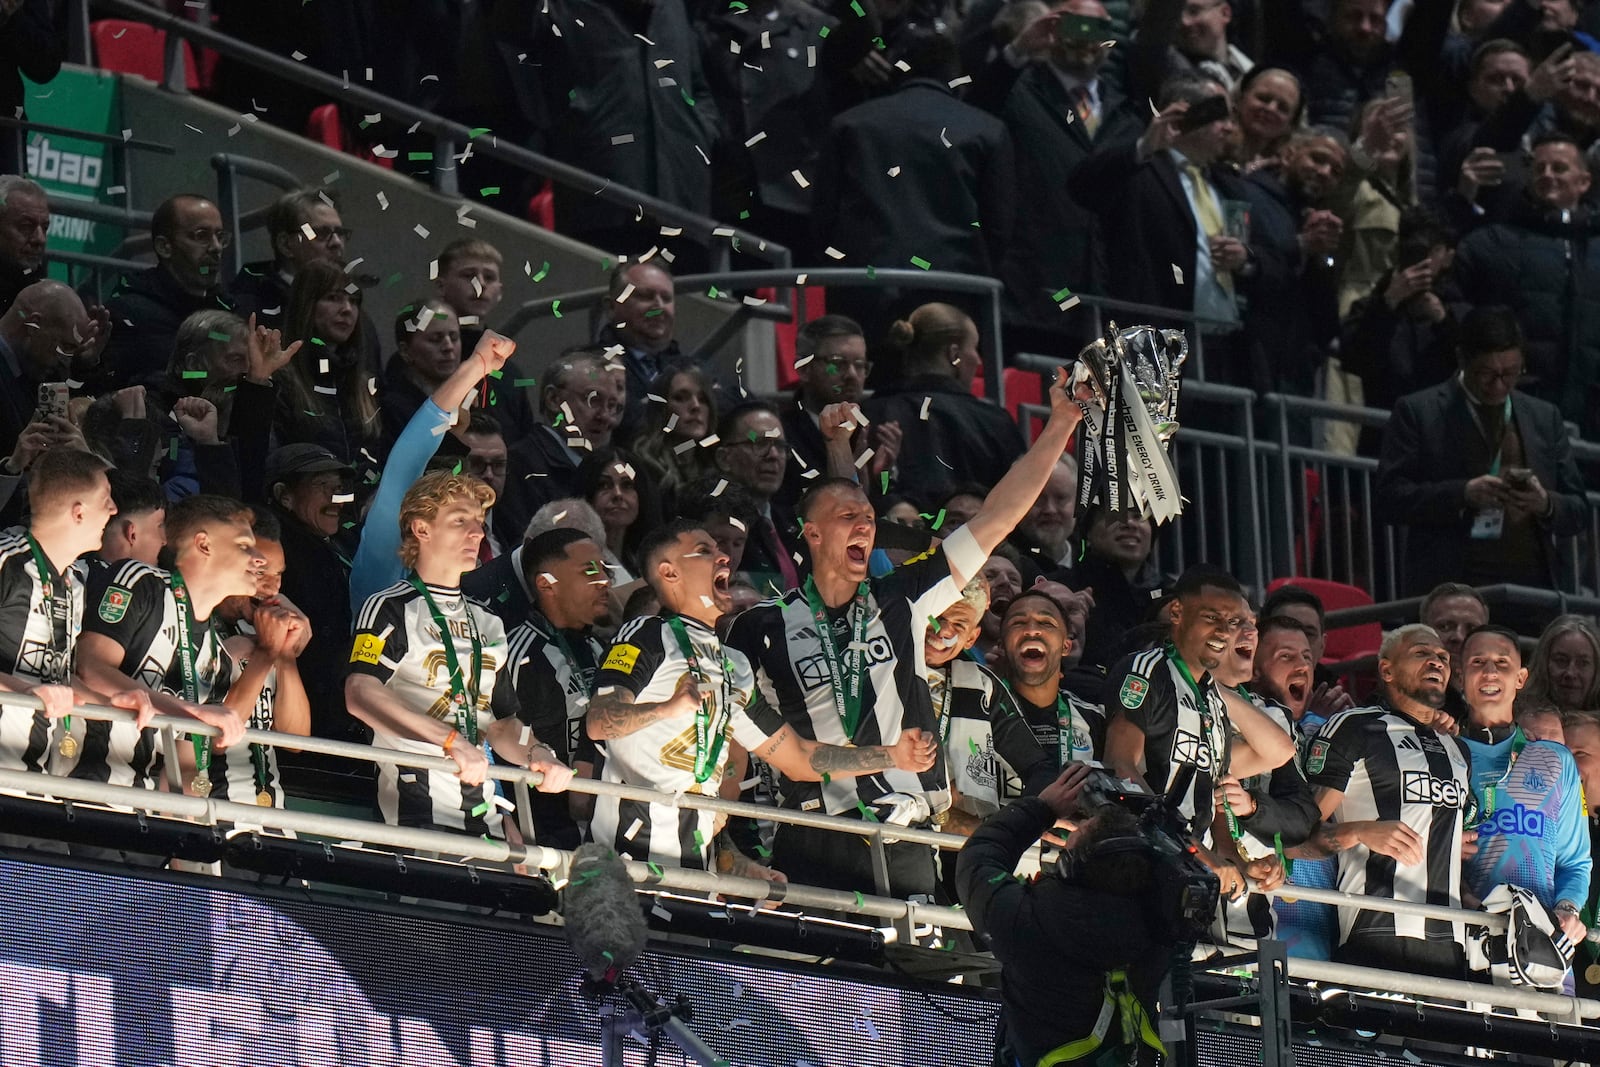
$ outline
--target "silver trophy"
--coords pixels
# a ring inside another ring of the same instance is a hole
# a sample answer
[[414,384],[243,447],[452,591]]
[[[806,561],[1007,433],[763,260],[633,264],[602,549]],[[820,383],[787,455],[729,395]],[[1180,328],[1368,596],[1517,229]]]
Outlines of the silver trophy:
[[1131,505],[1158,523],[1174,518],[1182,507],[1174,473],[1165,448],[1180,427],[1176,419],[1182,365],[1187,360],[1187,342],[1183,331],[1141,325],[1122,329],[1112,320],[1105,336],[1080,350],[1073,383],[1087,382],[1094,399],[1086,404],[1084,442],[1081,454],[1080,506],[1097,504],[1117,512]]

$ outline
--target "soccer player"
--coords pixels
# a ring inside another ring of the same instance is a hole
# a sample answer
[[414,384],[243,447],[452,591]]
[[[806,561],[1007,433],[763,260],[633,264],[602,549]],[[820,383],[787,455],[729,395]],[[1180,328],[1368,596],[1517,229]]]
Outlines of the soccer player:
[[[255,551],[265,563],[257,576],[254,594],[226,597],[218,607],[219,631],[236,669],[225,702],[247,717],[251,728],[304,736],[310,735],[310,704],[299,670],[297,658],[313,636],[308,619],[280,596],[285,560],[279,524],[269,512],[254,517]],[[212,754],[213,797],[268,807],[283,807],[284,801],[275,748],[251,742],[245,750],[220,751]]]
[[1001,808],[1001,780],[1008,775],[1027,785],[1017,791],[1035,795],[1059,774],[1058,760],[1041,746],[1003,681],[992,671],[965,654],[979,637],[982,616],[989,606],[986,586],[981,576],[971,580],[962,591],[962,598],[929,623],[925,643],[927,675],[944,756],[950,774],[952,804],[942,830],[969,837],[983,819]]
[[1017,595],[1006,608],[1001,623],[1000,636],[1005,655],[1005,683],[1039,744],[1054,759],[1052,777],[1069,763],[1099,760],[1105,740],[1103,709],[1064,689],[1063,664],[1071,649],[1067,620],[1058,600],[1032,588]]
[[[0,705],[0,768],[41,772],[51,769],[56,743],[75,753],[76,742],[68,739],[72,724],[72,659],[83,621],[87,567],[78,558],[98,547],[106,522],[116,512],[106,474],[108,463],[89,452],[63,448],[46,451],[33,466],[29,484],[30,526],[0,535],[0,669],[0,690],[38,695],[46,704],[44,711]],[[51,718],[62,716],[64,731],[59,742],[53,742]]]
[[[255,553],[251,509],[231,499],[199,493],[173,505],[167,512],[167,540],[173,563],[167,571],[133,560],[94,571],[91,577],[75,668],[84,686],[101,694],[146,689],[154,711],[197,719],[222,730],[221,738],[193,737],[191,743],[196,763],[194,775],[185,777],[185,791],[208,796],[212,786],[208,765],[211,753],[237,743],[245,727],[245,717],[223,703],[234,674],[232,661],[219,637],[213,615],[218,604],[227,596],[253,594],[263,560]],[[121,785],[154,787],[160,758],[154,731],[144,726],[152,712],[144,712],[135,724],[90,721],[72,731],[74,753],[63,758],[58,773]]]
[[[631,621],[622,628],[602,663],[585,722],[590,739],[601,743],[602,780],[668,791],[717,795],[729,762],[738,762],[732,743],[768,762],[789,780],[808,781],[872,774],[896,767],[914,775],[934,766],[937,742],[932,733],[906,729],[893,745],[834,746],[803,738],[768,706],[751,704],[754,677],[748,656],[717,639],[716,621],[730,606],[730,561],[704,529],[681,518],[650,533],[640,545],[640,561],[663,613]],[[713,850],[715,816],[711,812],[602,796],[596,799],[591,836],[633,859],[687,867],[771,877],[775,874],[739,855],[731,846]]]
[[[934,730],[934,710],[925,677],[924,636],[927,618],[955,600],[1037,498],[1083,413],[1067,392],[1063,370],[1050,391],[1051,417],[1032,447],[1001,479],[976,515],[935,548],[882,577],[870,578],[869,561],[875,542],[874,510],[859,484],[840,479],[818,479],[801,500],[798,513],[814,571],[802,587],[747,610],[735,620],[728,641],[756,665],[759,702],[780,712],[785,722],[802,737],[837,745],[893,744],[904,729]],[[925,827],[949,807],[949,775],[941,764],[919,776],[894,770],[844,781],[837,775],[817,785],[780,782],[785,807],[851,818],[874,818]],[[870,850],[865,840],[784,823],[774,838],[774,864],[804,873],[811,884],[859,892],[874,885]],[[927,846],[891,842],[886,849],[894,896],[933,895],[936,865]],[[920,600],[942,582],[950,583],[943,605]]]
[[1579,771],[1571,753],[1557,743],[1530,740],[1514,721],[1513,704],[1527,677],[1514,631],[1485,624],[1469,632],[1459,650],[1465,676],[1461,692],[1470,713],[1460,738],[1471,754],[1473,790],[1479,815],[1477,852],[1466,860],[1465,886],[1480,902],[1499,884],[1515,884],[1533,893],[1553,914],[1574,945],[1581,943],[1586,930],[1578,915],[1588,896],[1592,864]]
[[[1220,569],[1199,564],[1184,573],[1173,588],[1171,637],[1159,646],[1127,655],[1107,675],[1108,717],[1105,758],[1119,775],[1143,782],[1159,794],[1172,788],[1185,766],[1194,768],[1193,779],[1178,809],[1190,819],[1194,836],[1203,844],[1209,842],[1216,782],[1226,774],[1242,779],[1279,766],[1294,756],[1293,740],[1248,700],[1216,683],[1212,675],[1232,652],[1236,639],[1254,618],[1237,581]],[[1231,877],[1223,868],[1224,894]]]
[[[609,613],[611,583],[600,546],[581,530],[560,526],[531,538],[519,549],[525,587],[533,591],[533,603],[525,619],[508,634],[510,674],[522,720],[551,745],[559,759],[573,768],[578,777],[593,777],[593,750],[583,733],[583,722],[603,648],[593,633],[594,624]],[[591,796],[571,792],[564,798],[539,793],[532,796],[532,816],[540,843],[574,849],[580,841],[579,822],[586,822],[592,808]]]
[[374,746],[432,757],[441,752],[458,766],[456,775],[391,764],[379,765],[378,804],[388,824],[505,838],[501,807],[510,805],[485,785],[489,751],[542,774],[540,792],[564,791],[572,771],[519,718],[513,686],[496,684],[499,669],[508,661],[508,648],[502,621],[466,598],[459,589],[461,575],[476,566],[486,512],[493,502],[493,491],[479,479],[442,472],[424,474],[405,494],[399,511],[401,559],[407,570],[405,579],[369,597],[357,620],[345,691],[350,713],[374,729]]
[[[1435,728],[1448,691],[1449,652],[1435,630],[1415,623],[1386,634],[1379,653],[1379,673],[1389,694],[1386,705],[1345,710],[1330,717],[1309,750],[1305,769],[1324,819],[1337,819],[1319,828],[1319,843],[1339,859],[1339,889],[1346,893],[1460,908],[1464,813],[1471,799],[1471,758],[1463,742]],[[1334,954],[1335,961],[1449,978],[1463,977],[1464,960],[1462,924],[1348,906],[1339,908],[1340,943]]]

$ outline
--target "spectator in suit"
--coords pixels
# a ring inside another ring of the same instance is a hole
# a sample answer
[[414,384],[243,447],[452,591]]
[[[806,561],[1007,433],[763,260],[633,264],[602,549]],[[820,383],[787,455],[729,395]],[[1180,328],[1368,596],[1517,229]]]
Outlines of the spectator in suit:
[[[972,274],[995,274],[1010,239],[1014,200],[1012,140],[1000,120],[957,98],[947,84],[960,74],[955,43],[947,33],[929,31],[917,35],[902,57],[910,69],[891,93],[855,106],[833,119],[816,176],[813,220],[819,243],[843,254],[842,264],[903,268],[914,266]],[[862,323],[868,337],[882,337],[896,307],[940,298],[907,287],[835,290],[829,297],[831,308]],[[879,365],[874,385],[893,379],[898,371],[890,354],[874,354]]]
[[124,279],[107,303],[115,329],[105,349],[101,371],[112,387],[161,384],[180,324],[192,313],[212,308],[233,309],[219,273],[223,251],[232,243],[232,233],[224,228],[219,209],[210,200],[195,194],[180,194],[163,201],[153,213],[151,229],[157,265]]
[[52,219],[46,191],[35,182],[15,174],[0,174],[0,314],[9,307],[21,290],[43,276],[47,236]]
[[1586,438],[1600,436],[1600,274],[1600,217],[1586,198],[1591,186],[1590,166],[1576,142],[1561,133],[1541,137],[1532,152],[1532,181],[1513,216],[1504,223],[1484,227],[1463,238],[1455,259],[1455,272],[1466,299],[1475,304],[1502,302],[1510,304],[1525,335],[1529,393],[1559,406],[1563,416],[1577,423]]
[[758,589],[764,594],[798,588],[801,575],[801,564],[796,559],[798,524],[794,511],[778,499],[788,461],[788,445],[779,411],[767,401],[748,400],[725,412],[719,424],[715,461],[723,477],[745,489],[753,499],[758,513],[757,523],[749,528],[742,569],[753,574]]
[[675,292],[673,279],[665,265],[654,261],[642,263],[621,263],[613,270],[609,282],[609,294],[616,316],[601,326],[595,340],[626,374],[625,407],[615,431],[619,442],[631,442],[637,434],[653,379],[666,370],[693,362],[675,338]]
[[[1578,534],[1585,520],[1584,487],[1573,458],[1568,434],[1556,406],[1514,389],[1525,369],[1523,337],[1514,314],[1503,305],[1476,308],[1463,319],[1459,341],[1460,371],[1455,378],[1400,400],[1386,429],[1374,492],[1381,517],[1404,528],[1403,594],[1420,596],[1444,580],[1476,586],[1510,582],[1559,589],[1557,539]],[[1500,619],[1508,625],[1524,626],[1527,620]]]
[[[781,496],[788,505],[796,505],[809,479],[828,474],[827,443],[820,429],[820,416],[824,408],[833,403],[860,403],[872,365],[861,326],[844,315],[829,314],[807,322],[798,332],[795,343],[796,369],[799,381],[789,401],[783,407],[780,418],[795,461],[787,466]],[[880,432],[876,425],[858,431],[864,438]]]
[[932,500],[955,486],[975,483],[990,487],[1027,450],[1020,431],[1005,409],[971,396],[970,383],[980,361],[977,327],[968,316],[949,304],[935,303],[921,306],[891,327],[891,338],[901,351],[901,378],[878,391],[863,407],[875,424],[896,423],[901,431],[898,481]]
[[1186,73],[1167,78],[1156,101],[1159,113],[1138,141],[1103,147],[1082,163],[1068,180],[1075,196],[1098,211],[1107,237],[1112,291],[1123,299],[1193,312],[1202,318],[1198,328],[1204,342],[1205,378],[1230,384],[1251,385],[1250,357],[1244,342],[1239,296],[1249,291],[1259,276],[1280,277],[1282,264],[1261,261],[1272,250],[1243,241],[1228,226],[1225,202],[1246,203],[1245,182],[1219,165],[1234,138],[1232,111],[1194,127],[1183,118],[1192,107],[1213,108],[1212,97],[1228,102],[1224,86],[1208,76]]

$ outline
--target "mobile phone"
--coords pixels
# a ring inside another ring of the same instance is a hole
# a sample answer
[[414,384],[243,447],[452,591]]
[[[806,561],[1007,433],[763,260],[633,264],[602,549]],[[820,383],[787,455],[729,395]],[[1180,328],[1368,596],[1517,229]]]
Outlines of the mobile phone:
[[1409,103],[1413,102],[1414,98],[1413,82],[1409,75],[1401,71],[1394,71],[1387,76],[1385,86],[1385,96],[1401,99]]
[[1517,489],[1522,489],[1531,485],[1533,474],[1530,468],[1520,467],[1507,468],[1503,475],[1503,480],[1510,486]]
[[1061,14],[1056,23],[1056,35],[1058,39],[1078,44],[1091,43],[1103,43],[1113,40],[1113,28],[1110,19],[1065,12]]
[[1192,104],[1177,120],[1177,128],[1180,133],[1187,133],[1226,118],[1231,114],[1231,105],[1227,95],[1219,93]]
[[70,392],[68,384],[64,382],[46,382],[40,384],[38,394],[38,409],[42,417],[56,416],[67,419]]

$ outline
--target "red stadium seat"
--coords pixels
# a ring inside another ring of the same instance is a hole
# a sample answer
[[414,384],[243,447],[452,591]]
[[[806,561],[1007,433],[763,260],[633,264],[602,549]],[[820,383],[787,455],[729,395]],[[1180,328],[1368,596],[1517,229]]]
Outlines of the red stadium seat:
[[552,181],[546,180],[538,192],[530,199],[527,210],[527,218],[544,229],[555,232],[553,185]]
[[313,109],[309,115],[305,132],[307,137],[335,150],[352,154],[387,169],[394,169],[393,158],[378,157],[365,147],[357,151],[352,151],[341,114],[336,104],[328,103]]
[[[788,391],[798,384],[799,378],[794,366],[796,358],[796,340],[801,321],[810,322],[826,314],[826,290],[821,287],[808,287],[800,290],[800,305],[788,321],[777,324],[775,329],[778,388],[783,391]],[[758,295],[772,301],[778,300],[778,290],[771,288],[758,289]]]
[[[92,21],[90,28],[96,66],[104,70],[140,76],[160,84],[164,76],[164,60],[165,32],[143,23],[114,19]],[[201,88],[202,80],[194,52],[188,42],[182,42],[186,86],[191,90]]]
[[[1324,663],[1343,662],[1378,653],[1382,640],[1382,625],[1378,622],[1328,629],[1325,633]],[[1293,585],[1312,593],[1320,599],[1326,611],[1372,605],[1374,601],[1370,594],[1357,586],[1321,579],[1296,576],[1275,579],[1267,585],[1268,595],[1287,585]],[[1370,693],[1372,682],[1369,678],[1354,679],[1354,688],[1348,680],[1345,686],[1360,698]]]

